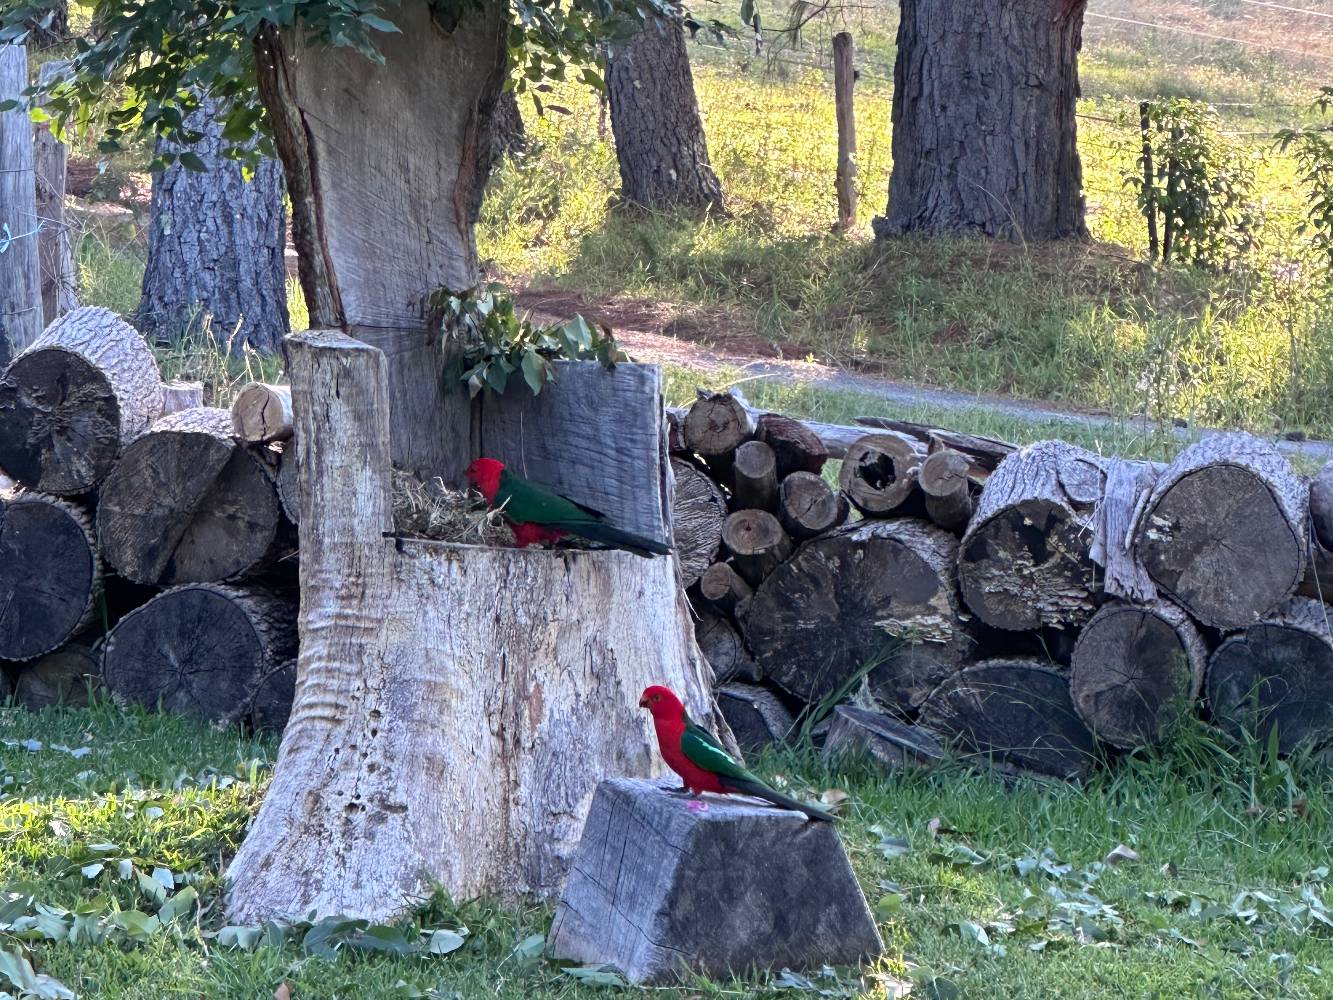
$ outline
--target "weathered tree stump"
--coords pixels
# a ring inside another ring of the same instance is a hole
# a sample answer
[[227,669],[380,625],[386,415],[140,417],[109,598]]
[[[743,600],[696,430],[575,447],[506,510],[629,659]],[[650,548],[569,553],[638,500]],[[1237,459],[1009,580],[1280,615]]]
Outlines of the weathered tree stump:
[[964,453],[945,448],[927,456],[919,470],[919,483],[925,498],[926,510],[932,521],[945,530],[961,534],[966,528],[974,511],[969,474],[971,463]]
[[162,418],[130,445],[100,491],[97,525],[103,554],[120,575],[139,583],[167,586],[185,583],[225,581],[252,568],[266,556],[274,541],[281,517],[274,483],[256,456],[232,437],[230,412],[216,408],[197,408]]
[[101,686],[100,652],[82,644],[70,644],[20,666],[14,693],[15,703],[30,711],[38,711],[49,706],[86,707],[89,703],[89,693]]
[[784,529],[796,540],[807,540],[832,530],[846,521],[849,511],[848,499],[841,492],[835,492],[821,476],[807,471],[796,471],[782,480],[779,498],[779,516]]
[[722,541],[732,555],[732,564],[740,575],[753,586],[758,586],[791,554],[793,546],[776,517],[766,511],[754,510],[740,510],[728,516],[723,526]]
[[796,472],[820,473],[829,457],[828,449],[816,433],[797,420],[775,413],[764,413],[757,418],[755,434],[756,439],[768,445],[774,453],[779,479],[784,479]]
[[778,513],[778,482],[776,460],[773,450],[761,441],[749,441],[742,444],[736,451],[733,464],[732,505],[735,510],[755,509]]
[[840,486],[852,503],[866,516],[884,516],[899,508],[911,495],[916,486],[920,466],[925,456],[915,443],[902,436],[889,434],[872,434],[861,438],[848,449],[840,470]]
[[233,434],[243,441],[254,443],[265,443],[290,439],[293,433],[293,419],[290,387],[286,385],[273,385],[255,382],[244,387],[236,396],[231,408]]
[[726,612],[734,613],[740,603],[752,596],[753,590],[728,563],[713,563],[704,573],[700,579],[700,593],[706,600]]
[[759,674],[758,667],[746,649],[740,636],[730,619],[706,607],[696,610],[697,617],[694,627],[696,641],[700,652],[710,665],[715,684],[723,684],[734,679],[749,681],[758,680]]
[[923,703],[919,724],[957,742],[965,750],[1019,770],[1065,779],[1078,779],[1087,774],[1097,760],[1095,741],[1073,708],[1067,674],[1031,660],[988,660],[948,677]]
[[89,491],[109,473],[125,445],[157,418],[162,408],[162,388],[155,359],[138,333],[107,308],[81,307],[62,316],[8,366],[0,380],[0,466],[26,487],[58,495],[75,495]]
[[1160,743],[1182,720],[1191,716],[1202,689],[1208,651],[1197,629],[1181,609],[1159,600],[1145,606],[1117,602],[1103,606],[1085,626],[1074,649],[1070,682],[1072,701],[1081,719],[1099,740],[1117,748],[1132,749]]
[[753,437],[755,429],[754,419],[742,401],[730,393],[702,394],[689,409],[684,426],[685,441],[688,448],[712,464],[719,463],[726,467],[739,446]]
[[692,586],[716,559],[721,546],[722,527],[727,515],[727,501],[722,491],[711,479],[691,463],[678,458],[671,458],[671,466],[674,480],[672,510],[672,524],[676,556],[680,565],[683,587]]
[[756,685],[732,682],[724,684],[716,690],[717,704],[740,748],[744,754],[758,754],[767,748],[785,743],[795,735],[795,719],[774,693]]
[[841,705],[834,708],[832,722],[821,753],[830,761],[846,757],[860,757],[889,770],[898,770],[929,767],[943,758],[944,750],[939,738],[932,732],[885,715],[848,705]]
[[272,668],[263,675],[256,686],[249,708],[249,716],[252,727],[259,731],[282,732],[289,718],[294,699],[297,673],[297,661],[293,659]]
[[1207,668],[1206,691],[1212,721],[1235,736],[1245,729],[1265,745],[1276,726],[1280,751],[1288,754],[1303,744],[1316,747],[1333,739],[1333,640],[1330,625],[1333,615],[1321,602],[1295,597],[1264,619],[1225,639],[1213,655]]
[[1310,492],[1272,446],[1247,434],[1218,434],[1188,447],[1162,472],[1145,506],[1136,531],[1136,553],[1161,590],[1203,624],[1226,629],[1246,626],[1261,620],[1295,592],[1305,568],[1306,530]]
[[913,711],[936,684],[958,669],[972,645],[961,617],[955,586],[956,539],[932,525],[914,520],[862,521],[806,543],[758,588],[742,614],[742,627],[764,677],[811,704],[844,687],[868,668],[871,689],[885,705],[904,712]]
[[0,501],[0,659],[28,660],[57,649],[92,620],[95,600],[101,586],[101,566],[90,521],[82,509],[64,500],[32,492],[21,492]]
[[103,680],[108,690],[119,700],[225,723],[234,723],[246,717],[259,682],[272,669],[296,655],[295,602],[282,594],[257,588],[240,588],[209,584],[192,584],[169,589],[123,618],[107,637],[103,659]]
[[832,824],[806,821],[800,813],[753,804],[751,800],[705,796],[706,810],[691,810],[685,801],[651,782],[611,779],[598,786],[569,879],[553,921],[548,950],[556,958],[616,967],[634,985],[674,984],[692,973],[723,979],[759,970],[857,963],[876,957],[883,950],[878,931]]
[[966,605],[986,624],[1007,630],[1031,630],[1046,626],[1059,628],[1081,625],[1094,611],[1098,588],[1089,552],[1092,539],[1091,511],[1100,491],[1100,458],[1057,440],[1035,444],[1007,457],[990,477],[959,548],[959,582]]

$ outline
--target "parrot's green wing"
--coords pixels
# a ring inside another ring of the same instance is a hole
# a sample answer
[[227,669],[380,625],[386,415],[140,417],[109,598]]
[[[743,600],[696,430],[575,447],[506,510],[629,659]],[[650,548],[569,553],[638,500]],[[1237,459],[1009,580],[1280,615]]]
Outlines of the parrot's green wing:
[[604,521],[604,515],[519,476],[503,471],[495,501],[495,506],[503,506],[505,516],[515,523],[529,523],[571,529]]
[[687,715],[685,730],[681,738],[681,749],[687,759],[696,766],[726,778],[751,782],[758,782],[757,778],[727,753],[718,740],[709,731],[691,721]]

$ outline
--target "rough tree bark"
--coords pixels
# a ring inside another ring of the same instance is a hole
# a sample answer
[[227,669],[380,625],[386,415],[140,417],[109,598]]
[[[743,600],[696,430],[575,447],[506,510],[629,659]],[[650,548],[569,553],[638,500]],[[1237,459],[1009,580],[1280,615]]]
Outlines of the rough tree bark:
[[1076,146],[1077,54],[1080,48],[1085,0],[901,0],[894,81],[891,175],[887,216],[875,221],[876,235],[885,236],[911,232],[977,234],[1023,240],[1086,236],[1080,161]]
[[[10,237],[0,270],[0,365],[6,364],[39,336],[43,328],[37,231],[36,193],[33,169],[32,125],[26,109],[21,106],[0,112],[0,222],[8,225]],[[19,100],[28,83],[26,50],[24,46],[0,42],[0,101]]]
[[671,458],[674,483],[672,513],[676,555],[680,566],[683,587],[689,587],[699,580],[716,558],[720,549],[723,524],[727,516],[727,503],[722,492],[711,479],[692,464],[679,458]]
[[281,167],[270,157],[260,162],[251,181],[244,180],[240,163],[225,158],[219,105],[205,96],[199,109],[186,118],[186,125],[204,136],[190,148],[160,142],[157,151],[196,155],[208,169],[204,172],[191,171],[178,160],[153,177],[147,261],[136,322],[146,335],[167,339],[206,324],[213,338],[222,344],[249,345],[258,350],[274,353],[288,330],[284,257],[286,228]]
[[709,162],[702,121],[699,114],[683,31],[679,23],[652,16],[645,18],[644,29],[627,42],[614,45],[608,61],[607,82],[612,126],[625,201],[653,208],[681,207],[722,209],[722,190]]

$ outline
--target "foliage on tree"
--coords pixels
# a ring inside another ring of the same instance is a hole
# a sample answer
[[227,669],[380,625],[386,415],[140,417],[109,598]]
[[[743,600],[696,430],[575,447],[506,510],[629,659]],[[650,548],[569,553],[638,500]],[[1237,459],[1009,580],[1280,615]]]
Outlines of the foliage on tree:
[[1297,162],[1298,173],[1306,188],[1307,217],[1300,224],[1300,232],[1308,238],[1311,248],[1329,267],[1333,267],[1333,86],[1324,86],[1309,111],[1318,118],[1317,123],[1283,130],[1277,134],[1278,148],[1293,155]]

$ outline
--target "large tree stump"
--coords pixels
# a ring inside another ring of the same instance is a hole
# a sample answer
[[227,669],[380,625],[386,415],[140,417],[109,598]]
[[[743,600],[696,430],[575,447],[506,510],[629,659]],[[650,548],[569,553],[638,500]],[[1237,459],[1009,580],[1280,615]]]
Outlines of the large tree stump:
[[718,706],[741,750],[746,755],[757,754],[768,748],[786,743],[795,736],[795,721],[791,713],[771,690],[751,684],[727,683],[717,689],[716,696]]
[[105,686],[118,700],[231,724],[247,716],[259,681],[274,667],[292,658],[296,653],[295,603],[283,595],[257,588],[239,588],[210,584],[193,584],[169,589],[123,618],[107,637],[102,665]]
[[956,540],[933,526],[914,520],[863,521],[808,542],[759,587],[742,614],[742,627],[764,677],[808,702],[816,702],[846,686],[867,669],[872,690],[886,706],[905,713],[914,710],[934,686],[958,668],[972,645],[961,618],[955,583]]
[[1184,719],[1190,717],[1201,692],[1208,651],[1198,631],[1183,610],[1159,600],[1145,606],[1116,602],[1103,606],[1085,626],[1074,649],[1070,684],[1073,703],[1080,717],[1099,740],[1124,750],[1160,743]]
[[903,436],[888,434],[874,434],[863,437],[848,449],[840,470],[840,486],[852,503],[866,516],[884,516],[899,508],[912,494],[916,487],[919,470],[925,455],[911,440]]
[[1329,627],[1333,614],[1322,602],[1294,597],[1273,614],[1229,637],[1216,649],[1208,665],[1206,685],[1207,699],[1213,723],[1236,736],[1245,729],[1266,745],[1275,726],[1280,750],[1288,754],[1303,744],[1316,747],[1333,739],[1333,630]]
[[670,462],[674,480],[672,510],[672,523],[675,553],[680,565],[683,586],[687,588],[697,582],[717,557],[721,546],[722,527],[727,515],[727,501],[720,488],[706,475],[691,463],[673,456]]
[[0,380],[0,466],[27,487],[59,495],[76,495],[92,489],[109,473],[125,445],[155,420],[162,410],[162,388],[156,361],[140,335],[109,309],[83,306],[61,317],[8,366]]
[[732,563],[741,576],[753,586],[757,586],[791,554],[793,546],[776,517],[766,511],[756,510],[742,510],[729,515],[724,523],[722,534],[723,542],[732,555]]
[[258,565],[272,547],[281,518],[274,483],[256,456],[232,437],[231,413],[218,408],[198,408],[163,417],[125,449],[124,455],[101,489],[97,523],[104,558],[124,577],[137,582],[162,586],[228,580]]
[[37,711],[50,706],[85,707],[89,704],[89,693],[101,687],[101,652],[87,646],[75,643],[64,646],[33,661],[23,664],[19,671],[14,693],[15,703],[30,711]]
[[56,649],[91,622],[101,583],[101,567],[89,518],[78,506],[60,499],[26,491],[0,501],[0,659],[28,660]]
[[897,770],[930,767],[943,758],[944,748],[936,734],[917,726],[904,723],[889,716],[848,705],[835,706],[831,723],[822,751],[824,758],[833,761],[846,757],[867,759],[882,768]]
[[947,678],[921,706],[920,724],[958,742],[963,750],[1023,771],[1066,779],[1083,778],[1096,762],[1095,741],[1075,712],[1070,696],[1068,674],[1034,661],[997,659],[981,662]]
[[552,924],[548,947],[553,957],[618,968],[631,983],[643,985],[675,983],[693,973],[724,979],[762,969],[858,964],[876,956],[883,950],[878,932],[832,823],[809,822],[799,813],[756,804],[751,800],[706,796],[707,810],[691,810],[685,801],[651,782],[611,779],[598,787],[573,867]]
[[302,481],[300,654],[295,699],[268,794],[230,869],[229,916],[238,922],[337,914],[383,920],[403,914],[437,882],[456,897],[553,893],[565,876],[598,775],[660,773],[649,718],[637,705],[642,689],[655,682],[673,687],[703,724],[715,726],[705,665],[692,640],[689,612],[671,558],[643,559],[625,552],[491,548],[392,537],[388,383],[384,354],[335,332],[307,332],[289,338]]
[[1247,434],[1218,434],[1188,447],[1163,471],[1145,505],[1136,531],[1136,553],[1161,590],[1206,626],[1236,628],[1256,623],[1294,593],[1304,574],[1309,491],[1274,447]]
[[1093,613],[1098,590],[1089,550],[1092,540],[1092,508],[1100,494],[1100,459],[1093,454],[1058,441],[1040,442],[1007,457],[989,479],[959,549],[959,582],[966,605],[985,623],[1000,629],[1019,630],[1082,625]]
[[807,540],[832,530],[846,521],[849,511],[849,505],[845,495],[834,491],[820,475],[805,471],[796,471],[784,478],[779,491],[779,514],[782,525],[792,537],[798,540]]

